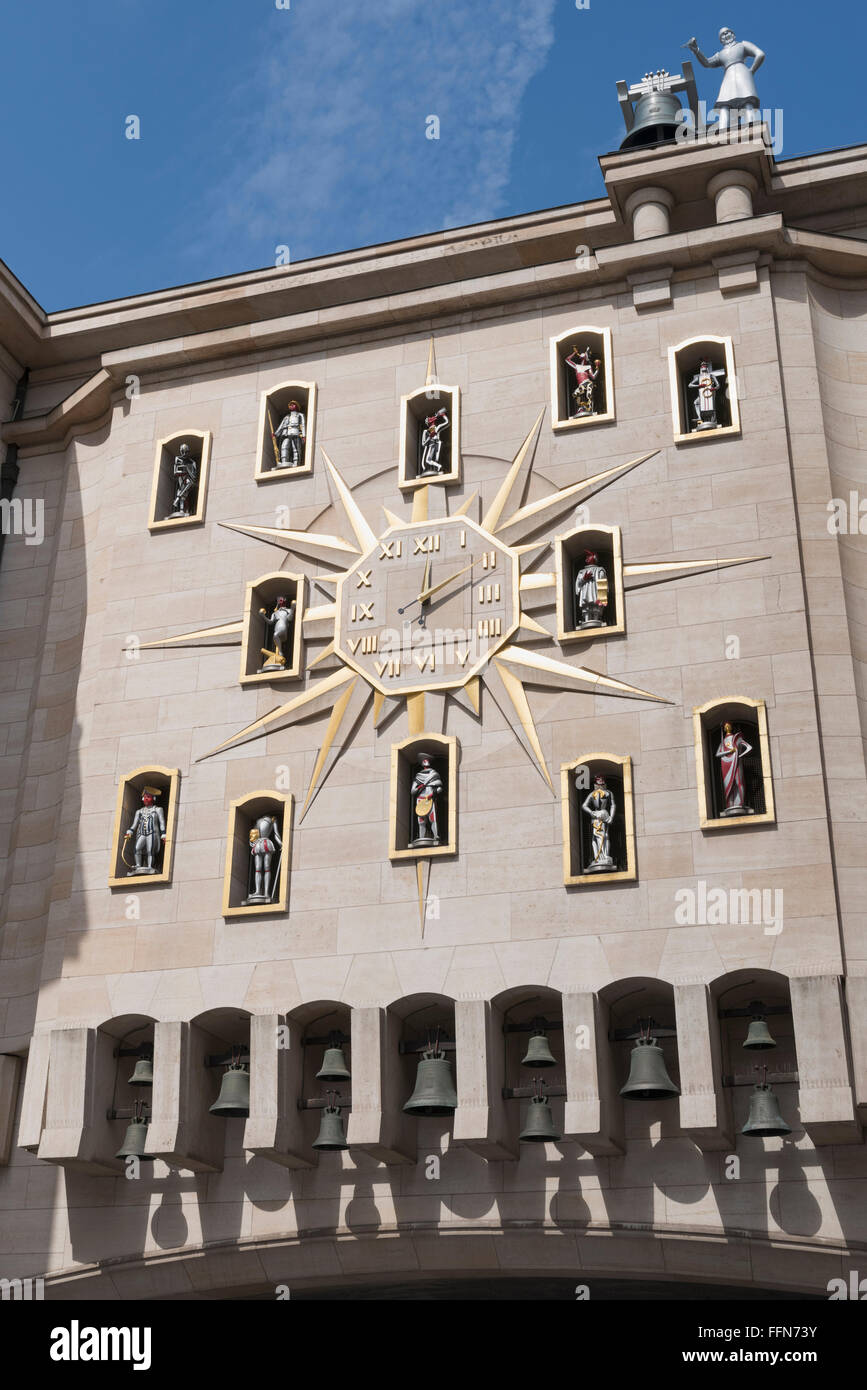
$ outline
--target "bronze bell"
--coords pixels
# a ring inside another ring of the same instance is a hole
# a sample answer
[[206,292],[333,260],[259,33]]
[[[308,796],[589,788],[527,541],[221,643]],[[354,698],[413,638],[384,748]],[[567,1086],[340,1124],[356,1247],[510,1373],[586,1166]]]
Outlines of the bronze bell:
[[679,1095],[680,1091],[668,1075],[663,1052],[651,1036],[639,1036],[631,1054],[629,1075],[626,1083],[620,1090],[620,1096],[635,1100],[649,1100],[664,1099]]
[[336,1038],[332,1038],[331,1043],[325,1050],[322,1065],[316,1076],[316,1080],[327,1081],[341,1081],[350,1079],[350,1073],[347,1067],[343,1051]]
[[679,125],[678,113],[683,109],[676,95],[669,91],[652,90],[641,95],[635,105],[635,120],[631,129],[621,143],[620,150],[629,150],[652,145],[675,142]]
[[137,1058],[133,1072],[127,1083],[132,1086],[153,1086],[153,1070],[152,1059],[150,1055],[145,1055]]
[[404,1112],[426,1117],[447,1117],[457,1109],[457,1097],[452,1077],[451,1065],[442,1051],[432,1048],[425,1051],[419,1060],[415,1087],[412,1095],[402,1108]]
[[153,1161],[153,1155],[147,1154],[144,1151],[148,1127],[148,1121],[143,1117],[137,1117],[132,1119],[128,1125],[123,1143],[115,1155],[116,1159],[125,1159],[129,1157],[135,1157],[143,1161]]
[[764,1017],[756,1015],[751,1021],[746,1039],[742,1045],[745,1050],[768,1050],[777,1046],[776,1042],[770,1033]]
[[555,1142],[560,1140],[562,1136],[555,1129],[552,1111],[547,1096],[540,1094],[532,1097],[526,1114],[524,1128],[518,1137],[521,1142]]
[[323,1109],[319,1133],[312,1146],[315,1150],[330,1151],[336,1151],[348,1149],[343,1122],[339,1105],[335,1104],[327,1106]]
[[237,1062],[230,1065],[224,1073],[218,1098],[209,1108],[209,1113],[226,1118],[247,1118],[249,1114],[249,1090],[250,1080],[249,1071],[244,1063]]
[[784,1120],[781,1114],[776,1096],[772,1089],[767,1083],[763,1082],[756,1085],[751,1096],[749,1117],[741,1132],[745,1135],[756,1137],[764,1137],[783,1136],[792,1132],[790,1127]]
[[550,1050],[546,1033],[543,1028],[534,1029],[530,1038],[526,1054],[522,1060],[521,1065],[527,1067],[551,1067],[556,1065],[556,1060]]

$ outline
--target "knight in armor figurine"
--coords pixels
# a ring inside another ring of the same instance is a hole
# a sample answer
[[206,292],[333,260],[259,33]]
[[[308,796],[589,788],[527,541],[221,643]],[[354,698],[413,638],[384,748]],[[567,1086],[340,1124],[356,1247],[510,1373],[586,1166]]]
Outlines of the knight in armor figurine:
[[132,823],[124,836],[124,849],[128,840],[134,840],[135,866],[130,866],[124,857],[128,870],[128,876],[157,874],[159,870],[158,864],[166,838],[166,825],[163,809],[155,804],[155,798],[161,795],[160,789],[145,786],[141,795],[142,806],[137,809]]
[[[594,790],[589,793],[582,805],[582,811],[591,817],[591,861],[584,871],[588,873],[615,871],[617,866],[610,852],[610,827],[614,818],[616,807],[614,798],[607,786],[604,776],[599,775],[594,778]],[[580,770],[576,775],[576,785],[580,785]]]
[[431,848],[440,844],[437,821],[436,798],[442,794],[444,789],[442,779],[433,765],[432,755],[421,751],[418,755],[418,764],[410,789],[410,794],[413,801],[413,818],[417,823],[417,837],[410,841],[409,848]]
[[[279,866],[282,844],[277,818],[269,814],[260,815],[249,833],[253,887],[241,904],[245,906],[271,903],[279,878]],[[277,863],[272,877],[272,859],[278,853]]]
[[175,493],[172,510],[167,519],[185,517],[189,517],[191,513],[190,506],[195,500],[195,491],[198,475],[198,466],[191,454],[190,446],[186,443],[182,443],[174,460],[173,471],[175,482]]
[[571,418],[587,417],[595,413],[595,384],[599,375],[601,359],[591,360],[591,349],[589,345],[583,352],[579,352],[578,345],[573,345],[572,351],[565,361],[567,366],[574,372],[576,384],[572,392],[574,407],[571,413]]
[[306,419],[297,400],[289,400],[287,411],[274,433],[274,439],[280,441],[280,454],[279,467],[300,467],[304,460],[304,442],[306,438]]
[[716,407],[715,397],[722,383],[719,379],[725,379],[725,371],[721,369],[714,369],[711,361],[703,359],[698,371],[687,384],[688,389],[698,389],[693,404],[695,415],[694,421],[690,421],[693,431],[699,431],[717,428],[719,424]]
[[440,408],[435,414],[425,418],[421,441],[421,454],[419,476],[430,473],[442,473],[442,465],[440,461],[443,442],[441,437],[450,423],[445,408]]
[[265,618],[266,640],[272,643],[272,647],[261,647],[261,655],[266,658],[266,662],[257,673],[285,670],[287,663],[291,665],[296,599],[287,604],[286,596],[278,596],[273,610],[269,616],[265,608],[260,608],[258,613]]
[[598,562],[598,555],[589,549],[585,554],[584,565],[578,568],[575,584],[576,607],[577,611],[576,626],[578,630],[606,626],[604,614],[608,604],[608,580],[606,571]]
[[[714,109],[719,113],[718,130],[728,130],[731,124],[749,123],[760,119],[759,102],[754,76],[766,57],[763,51],[749,41],[737,42],[734,33],[728,26],[719,30],[720,51],[710,57],[703,55],[694,36],[685,44],[704,67],[724,67],[724,76]],[[751,55],[754,61],[749,67],[744,60]]]

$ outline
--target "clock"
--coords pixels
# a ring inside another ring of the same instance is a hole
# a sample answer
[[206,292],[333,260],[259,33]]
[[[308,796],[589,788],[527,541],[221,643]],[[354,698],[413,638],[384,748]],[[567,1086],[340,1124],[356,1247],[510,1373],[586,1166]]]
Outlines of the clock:
[[339,579],[336,592],[335,651],[344,663],[363,676],[370,686],[388,696],[459,688],[475,677],[515,633],[521,622],[519,598],[519,554],[475,522],[462,515],[449,518],[391,525]]

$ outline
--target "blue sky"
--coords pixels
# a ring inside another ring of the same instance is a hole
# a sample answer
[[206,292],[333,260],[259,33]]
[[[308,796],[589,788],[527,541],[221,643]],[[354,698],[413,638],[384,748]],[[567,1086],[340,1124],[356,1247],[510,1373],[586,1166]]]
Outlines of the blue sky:
[[[604,192],[596,155],[617,147],[624,134],[614,86],[618,77],[636,82],[647,69],[679,70],[683,42],[695,33],[706,54],[714,52],[722,23],[761,46],[768,56],[757,82],[763,106],[784,111],[782,157],[867,141],[860,42],[864,11],[852,3],[791,4],[652,5],[634,0],[592,0],[583,10],[570,0],[288,0],[176,0],[46,0],[7,8],[3,17],[2,140],[5,196],[0,211],[0,255],[46,309],[58,309],[275,264],[276,248],[288,244],[292,260],[598,196]],[[718,74],[698,69],[699,94],[712,106]],[[129,141],[123,132],[128,115],[140,117],[142,138]],[[439,116],[440,139],[426,139],[426,117]]]

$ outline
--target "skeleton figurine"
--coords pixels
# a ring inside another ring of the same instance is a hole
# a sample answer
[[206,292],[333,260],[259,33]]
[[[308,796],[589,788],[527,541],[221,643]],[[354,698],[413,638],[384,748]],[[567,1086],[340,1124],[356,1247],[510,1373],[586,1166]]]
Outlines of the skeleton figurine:
[[[766,54],[750,41],[737,41],[734,33],[728,26],[719,30],[719,40],[723,47],[709,58],[701,51],[695,38],[691,38],[684,46],[690,49],[704,67],[721,67],[725,70],[723,79],[714,109],[719,113],[718,130],[728,130],[731,124],[749,123],[760,119],[759,102],[754,76],[763,62]],[[748,55],[754,59],[750,67],[745,60]]]
[[266,637],[272,644],[272,648],[262,647],[261,653],[267,660],[258,673],[284,670],[288,662],[291,667],[292,641],[296,604],[294,598],[288,605],[285,596],[278,596],[273,610],[269,616],[266,608],[260,608],[258,613],[265,618]]
[[274,433],[275,441],[280,440],[280,454],[279,467],[298,467],[302,465],[304,453],[304,441],[306,437],[306,419],[297,400],[289,400],[286,413]]
[[162,808],[155,804],[155,798],[161,795],[160,789],[145,786],[141,795],[142,806],[137,809],[133,820],[124,837],[124,849],[128,840],[134,840],[135,866],[130,866],[127,860],[128,876],[155,874],[159,872],[158,862],[166,839],[166,824]]
[[699,431],[716,428],[719,424],[716,407],[715,397],[722,383],[718,378],[725,378],[725,371],[721,369],[714,369],[711,361],[703,359],[698,371],[688,383],[688,389],[698,389],[693,404],[696,419],[692,422],[692,430]]
[[196,499],[189,497],[196,487],[198,475],[198,466],[191,454],[190,447],[187,443],[182,443],[174,460],[173,471],[175,482],[175,494],[170,518],[189,517],[191,513],[189,504]]
[[418,766],[411,785],[410,794],[413,801],[413,816],[417,823],[417,837],[410,841],[409,848],[431,848],[440,844],[437,822],[436,805],[436,798],[443,793],[444,787],[439,774],[434,768],[431,754],[422,751],[418,755]]
[[440,461],[443,442],[441,436],[450,424],[445,408],[440,408],[435,414],[425,418],[421,441],[421,457],[419,471],[419,476],[430,473],[442,473],[442,465]]
[[721,732],[721,742],[715,754],[720,760],[725,807],[720,813],[721,817],[727,817],[754,814],[754,810],[745,804],[745,789],[743,759],[752,749],[739,730],[735,730],[730,722],[726,722]]
[[[253,888],[242,902],[242,906],[272,903],[279,878],[279,867],[282,845],[278,823],[274,815],[264,814],[259,816],[249,834]],[[277,853],[277,861],[272,877],[272,859]]]
[[[591,817],[591,863],[585,867],[585,872],[608,872],[616,870],[616,865],[610,851],[610,827],[614,817],[616,808],[614,798],[603,776],[596,776],[594,780],[594,790],[589,793],[582,805],[582,811]],[[576,775],[576,785],[580,785],[580,770]]]
[[578,568],[575,580],[575,589],[577,616],[576,625],[578,630],[606,626],[604,614],[608,604],[608,582],[606,570],[598,563],[598,555],[589,549],[585,554],[585,564]]
[[571,418],[579,418],[589,416],[595,413],[595,385],[602,361],[598,358],[591,362],[591,349],[589,345],[583,352],[579,352],[578,345],[573,345],[572,351],[565,361],[575,374],[576,384],[572,392],[574,403]]

